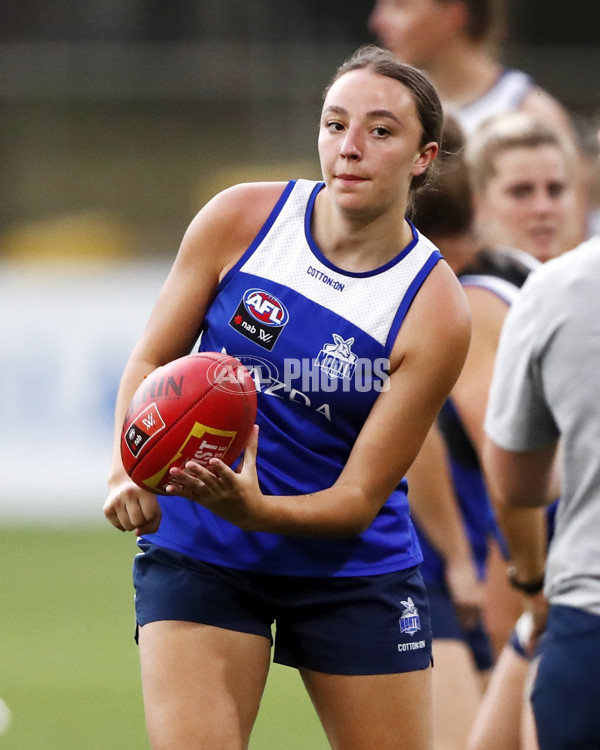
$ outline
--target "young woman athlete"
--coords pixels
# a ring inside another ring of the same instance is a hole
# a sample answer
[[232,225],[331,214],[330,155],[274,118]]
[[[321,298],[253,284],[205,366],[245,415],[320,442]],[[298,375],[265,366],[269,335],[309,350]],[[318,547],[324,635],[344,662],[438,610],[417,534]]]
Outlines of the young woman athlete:
[[[136,532],[142,552],[135,560],[136,613],[147,724],[153,749],[246,748],[268,674],[274,624],[276,661],[298,668],[333,748],[431,750],[431,636],[424,585],[418,570],[421,554],[409,517],[405,475],[465,361],[471,322],[460,284],[435,247],[406,219],[411,192],[423,182],[437,154],[443,115],[435,90],[421,73],[376,47],[365,47],[341,66],[326,92],[320,121],[318,147],[324,180],[236,185],[213,198],[192,221],[148,324],[124,371],[116,408],[117,434],[134,389],[151,370],[198,347],[202,350],[228,351],[253,368],[258,392],[257,426],[240,465],[232,469],[214,459],[208,468],[190,461],[183,470],[172,470],[171,496],[158,497],[140,489],[126,476],[116,448],[105,514],[115,527]],[[274,313],[266,326],[261,298]]]

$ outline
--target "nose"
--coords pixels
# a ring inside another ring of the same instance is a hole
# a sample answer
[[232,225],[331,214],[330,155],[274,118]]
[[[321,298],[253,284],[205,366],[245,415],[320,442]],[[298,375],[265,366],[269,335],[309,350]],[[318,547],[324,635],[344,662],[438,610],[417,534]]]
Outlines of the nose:
[[349,128],[342,142],[340,150],[340,155],[344,158],[354,160],[358,160],[362,158],[362,147],[359,134],[357,132],[354,128]]
[[549,189],[543,188],[536,192],[534,203],[536,212],[540,214],[547,214],[555,211],[560,202],[557,197],[553,195]]

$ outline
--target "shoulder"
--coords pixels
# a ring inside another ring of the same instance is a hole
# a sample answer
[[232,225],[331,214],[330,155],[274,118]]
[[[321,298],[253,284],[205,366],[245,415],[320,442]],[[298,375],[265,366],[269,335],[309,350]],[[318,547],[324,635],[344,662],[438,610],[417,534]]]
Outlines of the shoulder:
[[288,183],[280,182],[266,182],[262,183],[242,183],[226,189],[214,196],[196,215],[190,224],[183,238],[180,254],[194,256],[200,251],[204,254],[214,255],[222,269],[235,262],[251,243],[269,216]]
[[452,351],[460,358],[466,355],[471,332],[471,314],[465,294],[455,274],[444,260],[439,260],[428,275],[413,302],[397,338],[394,350],[395,357],[403,358],[409,350],[424,351],[423,344],[434,357]]
[[535,84],[526,94],[522,102],[520,109],[545,119],[551,124],[558,128],[564,134],[575,140],[575,130],[570,116],[562,104],[545,90]]
[[488,338],[497,339],[507,313],[509,309],[509,305],[500,296],[486,288],[476,286],[470,287],[466,286],[464,289],[471,313],[473,329],[473,334],[485,332],[485,334]]
[[523,289],[523,296],[534,298],[541,304],[545,303],[549,305],[555,304],[559,306],[570,296],[584,295],[588,293],[597,295],[598,284],[597,280],[600,276],[600,236],[594,236],[579,245],[575,248],[545,263],[529,277]]
[[255,183],[241,183],[226,189],[214,196],[199,212],[194,220],[196,223],[211,222],[216,226],[221,225],[234,234],[260,228],[269,215],[280,196],[288,183],[280,182],[259,182]]

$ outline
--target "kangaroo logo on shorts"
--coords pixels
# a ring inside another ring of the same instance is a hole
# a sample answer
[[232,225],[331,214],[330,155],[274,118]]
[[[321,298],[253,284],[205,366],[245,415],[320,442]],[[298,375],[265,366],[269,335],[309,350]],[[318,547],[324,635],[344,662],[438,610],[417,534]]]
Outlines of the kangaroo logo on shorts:
[[289,319],[288,311],[280,300],[264,290],[254,288],[246,291],[229,323],[238,332],[267,350],[272,350],[278,338]]
[[399,618],[400,632],[412,635],[421,629],[420,618],[417,607],[414,604],[410,596],[407,601],[401,601],[401,605],[405,608],[402,613],[401,617]]

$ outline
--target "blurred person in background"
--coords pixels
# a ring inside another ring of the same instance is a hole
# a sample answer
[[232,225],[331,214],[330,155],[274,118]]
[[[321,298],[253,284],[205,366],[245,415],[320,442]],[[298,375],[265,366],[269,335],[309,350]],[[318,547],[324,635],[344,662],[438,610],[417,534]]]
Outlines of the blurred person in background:
[[[522,244],[544,261],[561,254],[567,238],[558,241],[561,233],[539,231],[532,209],[525,209],[528,202],[535,203],[534,177],[542,177],[545,169],[562,171],[569,162],[569,147],[562,141],[556,142],[546,123],[516,114],[494,119],[484,125],[469,144],[471,161],[475,172],[476,191],[484,195],[482,203],[488,207],[495,205],[498,213],[514,217],[515,226],[520,215],[523,227]],[[530,607],[526,605],[524,614],[520,616],[499,656],[470,738],[469,750],[535,750],[537,743],[529,699],[528,684],[531,674],[529,641],[533,624]],[[503,525],[514,539],[516,534],[543,555],[554,532],[557,499],[561,493],[560,472],[555,472],[552,488],[553,501],[547,510],[523,508],[503,520]],[[492,582],[490,600],[490,621],[505,622],[499,634],[509,625],[499,588],[507,580],[499,564]],[[542,598],[543,579],[520,581],[513,565],[509,567],[511,585],[525,600]],[[554,187],[557,216],[566,215],[559,205],[570,191],[558,182]],[[526,169],[531,178],[512,183],[508,167],[512,160],[515,175]],[[521,717],[521,721],[508,722],[506,718],[512,700],[512,715]],[[485,209],[480,223],[493,220]],[[510,211],[514,202],[522,202],[522,207]],[[549,180],[546,191],[550,199],[552,181]],[[495,181],[497,186],[490,190],[490,181]],[[558,156],[563,152],[562,167]],[[512,236],[518,236],[516,226]],[[547,214],[549,220],[551,213],[549,208]],[[538,191],[543,187],[540,181]]]
[[498,57],[505,30],[503,0],[376,0],[369,21],[369,27],[383,46],[389,49],[400,59],[425,71],[438,91],[445,110],[457,117],[467,138],[488,118],[510,111],[525,111],[537,116],[549,123],[572,144],[577,167],[576,182],[579,195],[569,243],[572,247],[586,237],[589,206],[587,155],[581,153],[571,115],[556,99],[537,85],[531,76],[519,70],[505,68]]
[[[518,748],[527,728],[527,712],[521,718],[522,698],[530,662],[522,644],[523,620],[513,631],[522,609],[521,595],[506,578],[507,558],[481,467],[484,416],[497,345],[505,315],[529,273],[543,262],[568,250],[568,226],[575,200],[567,142],[551,127],[528,113],[509,113],[490,119],[465,144],[459,124],[447,115],[438,172],[426,191],[419,193],[414,203],[416,225],[435,242],[463,284],[471,309],[473,324],[471,345],[464,369],[408,475],[413,513],[424,556],[423,573],[430,596],[434,637],[434,714],[437,742],[441,748],[466,748],[468,737],[475,748]],[[483,624],[474,605],[482,600],[465,561],[465,545],[457,532],[456,507],[468,539],[477,574],[485,592]],[[546,514],[533,511],[521,521],[523,530],[532,527],[545,539]],[[473,677],[475,667],[484,686],[497,654],[491,685],[486,688],[483,700]]]
[[468,139],[466,153],[473,182],[476,232],[482,244],[503,244],[526,252],[543,262],[572,248],[573,218],[577,213],[577,196],[574,186],[575,181],[574,154],[569,143],[545,120],[525,112],[513,112],[490,118]]
[[[326,92],[320,121],[318,147],[324,182],[252,183],[229,188],[210,201],[192,221],[146,329],[127,364],[117,400],[115,450],[104,514],[116,528],[136,532],[142,552],[135,560],[136,611],[146,718],[153,748],[247,748],[269,669],[272,623],[276,624],[274,660],[298,668],[332,747],[431,750],[431,633],[425,587],[418,568],[422,555],[411,524],[404,477],[463,364],[470,335],[469,311],[459,284],[438,251],[405,217],[412,194],[426,178],[438,151],[443,115],[435,90],[421,73],[377,47],[366,47],[340,67]],[[236,471],[214,458],[208,468],[190,461],[184,469],[171,469],[170,496],[159,498],[138,488],[126,475],[120,458],[119,437],[128,403],[143,378],[157,367],[192,351],[201,330],[200,349],[269,361],[270,371],[285,373],[287,360],[312,362],[334,335],[345,344],[337,356],[342,364],[353,356],[387,361],[388,388],[341,387],[334,375],[321,389],[308,377],[302,404],[295,398],[270,394],[268,388],[258,389],[258,426]],[[287,320],[271,350],[230,323],[247,291],[258,287],[287,306]]]
[[464,369],[407,476],[410,488],[412,513],[423,552],[422,570],[430,601],[434,648],[434,734],[436,750],[465,750],[495,656],[482,614],[482,587],[487,579],[488,552],[499,532],[479,461],[485,404],[498,337],[505,315],[521,284],[538,262],[526,253],[504,246],[482,246],[474,230],[474,210],[471,178],[464,153],[464,136],[457,120],[447,115],[438,167],[428,186],[416,196],[413,205],[415,224],[435,242],[463,285],[472,313],[472,342]]
[[[532,625],[527,645],[530,652],[537,642],[531,698],[540,750],[582,750],[600,747],[600,712],[598,708],[598,686],[600,682],[600,488],[600,384],[600,239],[596,236],[558,259],[553,259],[530,276],[506,318],[498,350],[485,423],[487,436],[483,459],[491,491],[501,510],[501,519],[513,562],[513,578],[523,590]],[[523,514],[553,503],[557,458],[561,483],[554,533],[548,551],[536,529],[522,529]]]
[[572,134],[571,118],[558,101],[536,85],[532,78],[522,71],[505,68],[498,58],[499,46],[504,35],[504,8],[502,0],[376,0],[368,24],[382,45],[389,49],[399,58],[425,71],[436,87],[445,109],[458,119],[467,137],[483,122],[491,116],[509,111],[521,110],[531,112],[554,124],[558,130]]
[[[473,187],[476,231],[481,242],[493,241],[524,251],[539,262],[545,262],[571,249],[569,227],[577,198],[573,185],[572,151],[569,143],[547,123],[528,113],[515,112],[496,116],[482,125],[469,139],[465,150]],[[529,668],[529,659],[524,645],[529,617],[518,618],[522,611],[521,590],[516,581],[506,579],[507,554],[499,555],[497,546],[489,560],[486,588],[486,623],[499,656],[470,738],[469,750],[516,750],[521,747],[535,747],[528,708],[522,699]],[[553,512],[530,511],[522,513],[519,522],[522,533],[545,544],[552,527]],[[483,439],[482,417],[486,401],[482,399],[477,418],[480,456]],[[555,487],[555,501],[560,489]],[[506,716],[513,716],[515,720],[509,722]],[[488,368],[488,385],[492,373]]]

